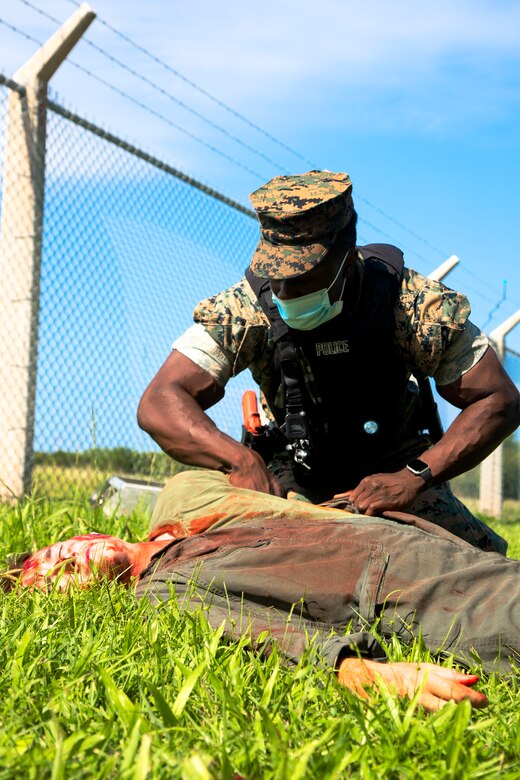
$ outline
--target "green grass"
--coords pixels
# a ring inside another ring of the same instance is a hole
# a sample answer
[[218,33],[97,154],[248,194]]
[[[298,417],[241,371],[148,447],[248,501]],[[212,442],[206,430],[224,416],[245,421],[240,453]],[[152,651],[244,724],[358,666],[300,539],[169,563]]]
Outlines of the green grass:
[[[203,780],[210,778],[288,778],[426,778],[520,778],[520,712],[518,679],[484,678],[478,686],[491,700],[489,709],[472,713],[468,706],[449,704],[437,714],[414,713],[409,704],[380,696],[367,704],[338,686],[333,676],[316,668],[306,656],[295,669],[287,668],[276,653],[260,660],[241,642],[230,643],[207,627],[202,615],[181,615],[172,601],[157,610],[145,603],[136,604],[132,594],[113,584],[101,583],[91,590],[68,594],[21,592],[0,595],[0,778],[117,778],[137,780],[148,778]],[[38,547],[78,531],[109,531],[133,541],[146,536],[147,516],[137,513],[128,518],[108,518],[82,501],[51,502],[37,498],[15,507],[0,507],[2,530],[0,560],[10,552]],[[394,642],[386,643],[391,660],[430,660],[420,647],[405,648]],[[509,539],[516,557],[520,557],[520,526],[507,521],[493,526]]]

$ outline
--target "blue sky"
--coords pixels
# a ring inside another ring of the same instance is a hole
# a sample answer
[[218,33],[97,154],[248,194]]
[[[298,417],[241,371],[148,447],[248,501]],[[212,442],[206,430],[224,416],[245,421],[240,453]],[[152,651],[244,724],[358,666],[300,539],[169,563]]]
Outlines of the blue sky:
[[[51,81],[52,96],[67,107],[246,205],[251,191],[272,176],[319,167],[350,172],[360,221],[360,243],[389,241],[403,247],[408,264],[427,274],[449,255],[457,254],[462,262],[445,281],[469,296],[475,322],[489,332],[520,307],[520,282],[515,235],[520,197],[520,3],[497,0],[441,0],[433,4],[378,0],[357,4],[343,0],[265,0],[261,3],[163,0],[96,0],[92,4],[98,17]],[[0,5],[0,71],[11,76],[35,51],[75,9],[76,0],[4,0]],[[136,435],[134,409],[140,393],[183,326],[176,324],[151,351],[130,327],[129,344],[148,354],[127,404],[128,442]],[[86,376],[67,401],[72,421],[83,415],[78,446],[88,446],[90,399],[78,389],[93,386]],[[87,180],[104,175],[102,157],[84,164],[79,154],[74,160],[74,175]],[[103,399],[92,401],[107,433],[117,392],[113,383]],[[234,280],[231,267],[205,280],[201,297]],[[239,404],[240,382],[227,396],[232,419]],[[187,319],[198,292],[185,290],[182,306]],[[109,234],[130,236],[130,225],[105,224]],[[37,403],[38,430],[47,431],[45,402]],[[508,337],[507,346],[520,352],[519,325]],[[160,286],[149,317],[161,296],[168,311],[168,287]],[[520,360],[513,360],[508,366],[517,382],[520,375]],[[41,446],[58,446],[61,433],[41,442]],[[156,235],[159,254],[168,243]],[[246,265],[247,257],[233,260],[237,268]],[[127,299],[136,293],[125,281]],[[228,109],[208,97],[203,90],[226,105]],[[55,367],[49,356],[48,377]]]
[[[476,323],[491,329],[520,306],[520,284],[515,237],[520,190],[520,3],[498,0],[441,0],[434,4],[378,0],[361,4],[337,0],[318,3],[299,0],[251,2],[196,0],[186,3],[168,1],[96,0],[92,4],[98,15],[85,36],[175,99],[130,74],[82,40],[69,58],[168,119],[168,125],[66,62],[52,80],[53,91],[60,102],[242,202],[263,181],[278,173],[303,171],[312,165],[350,172],[361,222],[360,235],[365,241],[390,241],[403,246],[409,265],[428,273],[449,254],[458,254],[462,264],[449,278],[449,284],[469,294]],[[0,18],[43,42],[57,25],[19,0],[5,0],[0,6]],[[189,86],[186,82],[114,34],[108,24],[300,154],[301,158],[269,140]],[[0,24],[0,70],[11,75],[35,49],[35,44]],[[71,0],[30,0],[62,22],[75,10]],[[254,154],[173,101],[181,101],[259,152]],[[174,128],[172,122],[235,159],[236,165]],[[508,345],[520,351],[520,326],[509,336]],[[490,321],[488,316],[504,296],[504,279],[508,281],[505,298]]]

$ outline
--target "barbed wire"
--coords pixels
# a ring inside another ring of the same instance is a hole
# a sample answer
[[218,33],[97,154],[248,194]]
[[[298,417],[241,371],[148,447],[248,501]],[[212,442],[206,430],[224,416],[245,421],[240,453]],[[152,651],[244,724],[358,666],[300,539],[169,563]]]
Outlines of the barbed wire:
[[[259,126],[215,96],[213,95],[167,63],[111,25],[102,18],[97,17],[98,22],[124,41],[139,51],[147,56],[156,63],[226,111],[286,151],[292,154],[308,164],[313,165],[305,156]],[[80,7],[81,3],[74,0],[66,0],[72,5],[76,7]]]
[[[282,165],[265,154],[261,151],[247,143],[220,125],[194,109],[150,79],[126,64],[90,40],[86,36],[81,39],[84,43],[121,68],[182,108],[204,122],[236,143],[284,172],[289,172]],[[29,0],[18,0],[20,3],[33,10],[45,18],[61,26],[62,21],[35,5]]]
[[[293,154],[314,168],[319,166],[283,142],[254,123],[153,54],[101,18],[97,17],[98,21],[113,33],[212,101],[287,151]],[[266,178],[259,173],[163,115],[78,63],[69,58],[67,62],[125,99],[130,101],[142,109],[243,170],[261,180]],[[94,49],[114,63],[173,101],[234,141],[284,172],[286,169],[259,150],[254,148],[175,97],[151,80],[136,71],[85,37],[82,39]],[[445,257],[449,254],[435,245],[357,192],[356,197],[379,214],[409,234],[433,251]],[[61,24],[60,20],[54,17],[28,0],[18,0],[24,5],[57,24]],[[16,33],[41,46],[41,41],[0,18],[0,22]],[[393,236],[360,215],[360,221],[395,243]],[[490,313],[491,319],[497,309],[497,302],[471,286],[465,285],[481,299],[496,305]],[[427,263],[431,262],[422,254],[406,245],[403,241],[398,241],[400,245],[409,250],[418,258]],[[478,276],[462,266],[460,270],[485,285],[489,290],[489,285]],[[66,1],[78,8],[81,4],[75,0]],[[499,300],[499,305],[504,304],[504,297]]]
[[437,247],[429,241],[408,227],[403,223],[396,219],[364,197],[357,192],[356,197],[376,211],[387,218],[390,221],[413,236],[438,254],[446,258],[451,254]]
[[[236,166],[241,168],[261,181],[265,180],[265,176],[255,171],[226,153],[210,144],[203,139],[174,122],[159,112],[153,109],[117,87],[101,77],[93,73],[88,69],[76,62],[72,59],[68,57],[67,62],[71,65],[126,99],[160,120],[204,146],[211,151],[227,160]],[[40,46],[43,45],[39,40],[11,24],[0,18],[0,23],[29,40],[36,43]]]
[[[48,106],[51,111],[122,150],[162,171],[171,175],[198,190],[256,221],[257,216],[255,211],[232,199],[168,164],[116,136],[112,133],[80,116],[54,101],[48,100]],[[20,85],[14,85],[20,89]],[[0,80],[3,78],[0,73]]]
[[[389,239],[395,244],[394,238],[388,233],[376,225],[375,225],[364,217],[360,216],[358,217],[359,223],[362,223],[366,225],[383,236]],[[409,250],[413,254],[414,258],[423,260],[426,264],[432,262],[415,249],[411,247],[403,241],[399,241],[399,248]]]
[[[466,282],[461,285],[458,285],[458,287],[463,287],[465,291],[468,291],[479,298],[489,304],[494,304],[495,300],[488,296],[483,294],[470,284]],[[458,269],[454,269],[453,273],[456,280],[456,273]]]
[[[113,134],[107,130],[78,115],[64,106],[50,99],[46,102],[49,110],[96,136],[152,166],[176,178],[216,200],[249,217],[256,221],[257,216],[255,211],[232,199],[194,178]],[[26,95],[26,88],[0,72],[0,86],[5,86],[22,96]]]
[[[305,162],[313,168],[319,168],[320,166],[258,126],[172,67],[98,16],[96,20],[113,33],[196,90],[275,143]],[[284,173],[288,172],[286,168],[227,131],[219,125],[180,101],[158,85],[140,74],[91,41],[86,36],[82,39],[100,53],[178,104],[246,148],[272,164]],[[449,254],[439,248],[365,197],[357,191],[356,197],[372,209],[439,255],[445,257]],[[18,0],[23,4],[56,23],[61,22],[28,0]],[[380,228],[376,228],[380,234],[387,236],[395,243],[395,239],[387,232]],[[75,0],[66,0],[77,9],[81,4]],[[429,262],[417,250],[412,250],[415,256]]]
[[507,296],[507,280],[503,280],[503,287],[502,296],[500,300],[496,302],[494,307],[488,314],[488,316],[482,327],[483,331],[490,324],[499,308],[501,307],[506,300]]
[[0,17],[0,23],[15,32],[21,35],[31,42],[35,42],[40,46],[42,45],[35,37],[13,25]]
[[[467,275],[471,277],[480,283],[484,285],[489,289],[489,284],[481,277],[477,274],[472,271],[468,268],[463,266],[459,269]],[[500,294],[500,290],[495,290],[495,288],[491,288],[499,294]],[[507,299],[514,303],[513,299],[509,298]],[[516,304],[516,305],[520,307],[520,304]]]
[[[318,164],[309,159],[296,150],[251,121],[231,107],[168,64],[129,37],[122,33],[99,16],[97,20],[114,34],[147,56],[152,60],[216,104],[285,150],[289,152],[313,168],[321,168]],[[409,234],[439,255],[446,257],[450,254],[437,246],[372,202],[358,191],[356,191],[356,197],[372,209]],[[76,7],[80,7],[80,3],[75,0],[65,0]],[[28,0],[19,0],[24,3]]]
[[143,103],[91,71],[73,60],[69,58],[68,62],[73,66],[87,75],[144,110],[151,115],[159,119],[194,140],[198,143],[254,176],[263,182],[266,177],[224,152],[185,128],[172,121],[161,113]]

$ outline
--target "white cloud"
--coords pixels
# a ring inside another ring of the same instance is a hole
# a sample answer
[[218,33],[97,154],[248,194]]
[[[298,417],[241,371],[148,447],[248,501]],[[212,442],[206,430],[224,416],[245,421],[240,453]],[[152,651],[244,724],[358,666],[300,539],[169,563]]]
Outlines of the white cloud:
[[223,76],[231,79],[225,86],[234,89],[252,79],[258,90],[264,82],[264,93],[276,92],[288,82],[327,74],[334,82],[355,76],[374,88],[389,80],[442,68],[444,57],[470,56],[478,63],[489,57],[503,59],[510,55],[517,58],[520,41],[520,7],[514,4],[464,1],[455,3],[444,0],[428,5],[407,0],[374,0],[363,4],[330,0],[321,3],[265,0],[261,6],[257,3],[231,2],[217,4],[208,0],[201,0],[183,8],[182,14],[173,19],[166,48],[181,62],[191,62],[193,69],[203,72],[215,85]]
[[[520,49],[520,7],[518,3],[482,0],[440,0],[428,4],[402,0],[370,0],[362,4],[347,0],[265,0],[261,3],[239,0],[216,3],[212,0],[194,0],[188,4],[156,0],[143,6],[141,0],[94,0],[92,4],[100,17],[89,29],[87,36],[138,70],[146,64],[146,70],[161,73],[152,63],[111,33],[100,20],[105,20],[153,53],[229,102],[259,98],[277,103],[296,82],[302,88],[307,80],[326,80],[321,84],[356,84],[379,89],[445,73],[447,61],[465,60],[477,68],[518,58]],[[29,33],[43,40],[56,26],[16,0],[11,0],[8,13],[2,15]],[[2,27],[2,60],[13,69],[20,63],[21,40]],[[46,12],[63,20],[74,10],[72,4],[63,0],[48,0],[44,5]],[[105,75],[117,75],[117,68],[105,62]],[[95,60],[97,55],[83,45],[82,56]],[[181,83],[161,72],[168,85],[182,87]]]
[[[401,0],[367,0],[363,4],[345,0],[266,0],[262,2],[198,0],[186,3],[157,0],[143,5],[142,0],[91,0],[100,17],[89,27],[87,38],[186,103],[255,146],[262,146],[262,140],[176,77],[112,33],[105,21],[276,136],[296,139],[300,127],[315,128],[315,133],[335,130],[354,131],[362,127],[396,134],[408,130],[427,134],[461,132],[469,125],[502,122],[518,104],[517,78],[520,43],[520,4],[503,0],[440,0],[430,4]],[[68,106],[157,153],[167,155],[175,147],[175,160],[195,171],[202,171],[198,161],[213,156],[201,145],[66,64],[57,73],[51,84]],[[264,175],[267,164],[239,148],[221,134],[98,53],[81,41],[69,57],[181,126]],[[17,0],[12,0],[0,15],[40,40],[45,40],[57,26]],[[0,65],[12,73],[34,49],[34,45],[0,25]],[[31,0],[62,21],[73,11],[73,5],[67,0]],[[283,153],[275,149],[269,155],[283,163]]]
[[[510,227],[515,221],[520,177],[516,175],[519,113],[520,4],[512,0],[439,0],[429,3],[407,0],[255,0],[146,0],[90,0],[99,15],[85,37],[248,142],[262,149],[290,171],[303,170],[307,164],[262,139],[146,56],[117,37],[103,24],[104,20],[241,113],[325,167],[347,168],[374,202],[426,235],[438,229],[441,246],[448,245],[473,264],[480,255],[487,275],[488,248],[501,238],[505,246],[495,257],[509,258]],[[172,128],[66,64],[57,73],[51,84],[65,105],[243,202],[258,181]],[[251,155],[81,42],[70,57],[197,135],[267,177],[281,171]],[[57,25],[30,10],[19,0],[0,0],[0,16],[43,42]],[[36,46],[0,25],[0,69],[12,74],[30,55]],[[488,238],[481,237],[480,202],[472,194],[470,171],[482,165],[493,177],[493,213],[488,219]],[[74,11],[70,0],[30,0],[63,21]],[[406,195],[422,189],[427,175],[433,184],[423,191],[424,206]],[[101,159],[90,166],[89,175],[100,175]],[[85,166],[81,159],[76,162],[75,175],[85,175]],[[387,184],[399,180],[398,194]],[[437,135],[441,143],[429,143]]]

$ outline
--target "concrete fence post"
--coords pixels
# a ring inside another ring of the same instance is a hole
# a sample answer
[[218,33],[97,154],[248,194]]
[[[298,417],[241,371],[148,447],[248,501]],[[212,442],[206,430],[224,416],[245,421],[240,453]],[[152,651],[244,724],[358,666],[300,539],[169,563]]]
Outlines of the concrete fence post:
[[32,472],[40,284],[45,168],[47,85],[52,76],[95,17],[89,6],[83,3],[62,26],[13,76],[13,80],[24,87],[23,91],[10,90],[5,143],[0,244],[0,277],[5,291],[0,312],[0,489],[0,498],[19,497],[30,490]]
[[[498,518],[502,514],[503,492],[503,446],[499,445],[481,464],[480,479],[480,491],[479,508],[481,512]],[[505,337],[520,321],[520,309],[512,315],[490,333],[489,337],[502,363],[505,355]]]
[[433,280],[440,281],[460,262],[459,258],[455,255],[451,255],[451,256],[429,274],[428,273],[428,278]]

